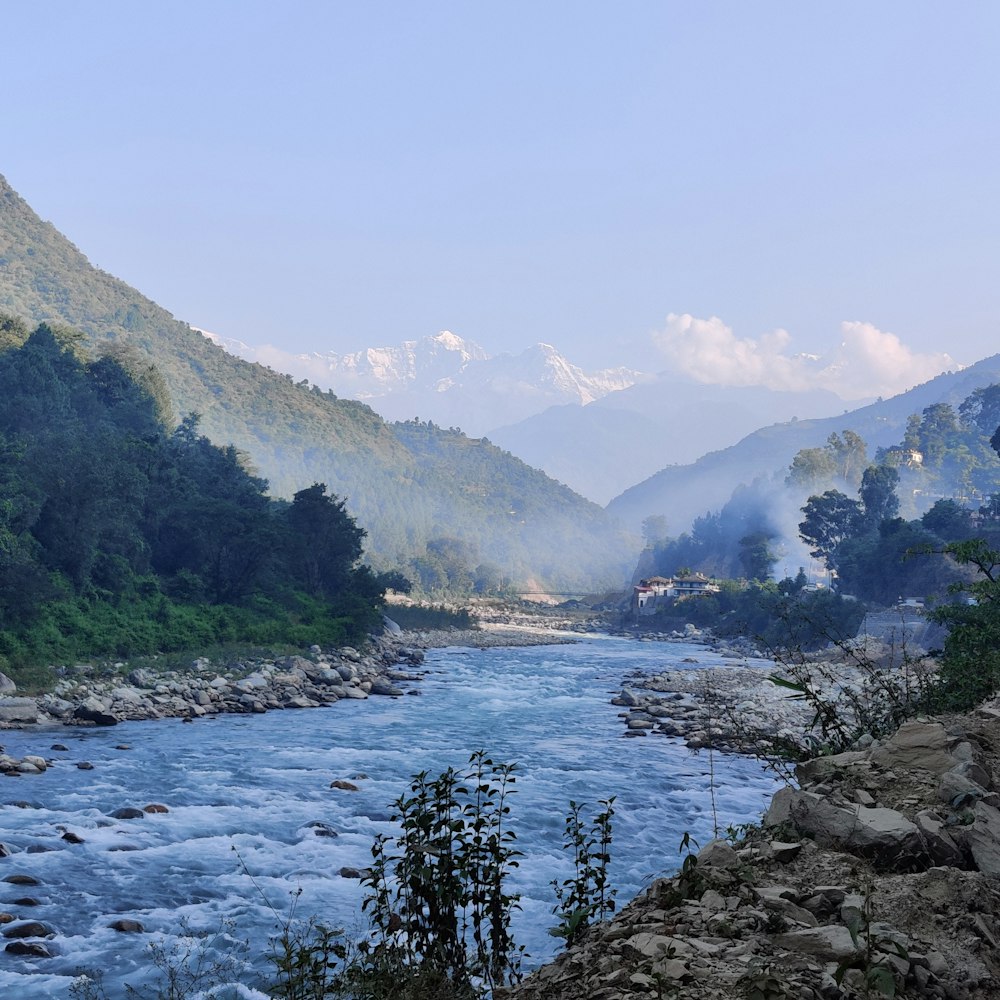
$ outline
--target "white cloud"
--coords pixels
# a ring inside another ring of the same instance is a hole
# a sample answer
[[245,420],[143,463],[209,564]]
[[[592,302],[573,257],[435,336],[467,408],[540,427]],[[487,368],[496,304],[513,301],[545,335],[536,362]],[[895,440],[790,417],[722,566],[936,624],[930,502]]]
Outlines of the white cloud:
[[845,399],[895,395],[946,370],[960,367],[947,353],[923,354],[911,350],[894,334],[885,332],[868,323],[854,321],[841,323],[841,339],[831,350],[819,356],[791,352],[792,336],[782,328],[755,338],[738,338],[730,327],[717,317],[702,320],[689,314],[669,314],[664,328],[651,335],[672,369],[704,383],[740,386],[761,386],[778,390],[804,391],[824,388]]

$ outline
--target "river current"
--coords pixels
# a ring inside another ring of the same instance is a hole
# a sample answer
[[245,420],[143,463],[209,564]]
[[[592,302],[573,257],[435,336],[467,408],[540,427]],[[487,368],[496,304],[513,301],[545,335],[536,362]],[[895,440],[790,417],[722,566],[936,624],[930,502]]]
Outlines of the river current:
[[[14,756],[36,753],[55,761],[44,775],[3,780],[0,790],[0,840],[12,853],[0,861],[0,875],[31,874],[42,884],[30,887],[0,882],[0,910],[51,925],[50,958],[31,958],[0,952],[0,997],[24,1000],[67,997],[80,969],[100,969],[111,1000],[125,996],[125,983],[150,989],[158,974],[151,967],[150,941],[170,952],[206,942],[223,952],[239,940],[250,940],[252,961],[232,995],[258,999],[263,960],[280,915],[318,916],[327,924],[359,932],[361,891],[358,881],[338,875],[341,867],[366,867],[375,835],[392,832],[389,804],[407,790],[410,774],[465,766],[472,751],[484,747],[495,760],[519,764],[510,820],[523,855],[511,887],[523,895],[514,930],[534,966],[553,956],[560,943],[546,932],[554,922],[551,881],[572,874],[561,840],[568,800],[588,803],[591,816],[598,801],[616,795],[611,875],[622,905],[654,877],[674,871],[685,831],[703,843],[713,835],[710,757],[691,754],[681,742],[660,737],[627,739],[611,697],[628,671],[682,668],[686,657],[705,667],[723,660],[703,647],[677,643],[645,643],[595,636],[571,645],[479,649],[453,648],[429,651],[419,697],[374,697],[324,708],[205,719],[187,725],[175,719],[96,729],[63,728],[0,733],[0,740]],[[714,755],[715,806],[719,827],[756,820],[775,785],[757,762],[732,756]],[[110,820],[112,811],[162,802],[170,812],[134,820]],[[108,924],[122,917],[142,922],[142,934],[116,933]],[[330,789],[334,779],[354,780],[359,792]],[[336,830],[337,837],[317,836],[317,822]],[[65,829],[84,839],[77,845],[61,839]],[[14,903],[25,895],[37,899],[38,907]],[[88,772],[73,766],[84,759],[94,765]]]

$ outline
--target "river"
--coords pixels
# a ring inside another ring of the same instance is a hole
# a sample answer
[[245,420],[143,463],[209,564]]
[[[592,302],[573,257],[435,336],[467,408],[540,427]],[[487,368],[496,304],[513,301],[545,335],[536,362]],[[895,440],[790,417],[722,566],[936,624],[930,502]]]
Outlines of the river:
[[[367,866],[375,834],[391,831],[388,804],[406,790],[411,773],[465,766],[471,751],[485,747],[496,760],[518,763],[518,777],[511,815],[523,856],[512,887],[523,895],[514,933],[537,965],[560,946],[546,931],[553,923],[551,881],[572,873],[561,843],[567,803],[617,797],[611,875],[623,904],[654,877],[677,869],[679,843],[685,831],[703,842],[713,835],[710,759],[664,737],[629,738],[609,699],[627,671],[681,668],[686,657],[703,666],[723,661],[701,646],[591,636],[575,644],[496,649],[449,648],[429,651],[419,696],[352,701],[318,709],[204,719],[188,725],[175,719],[96,729],[64,728],[0,733],[0,740],[13,755],[39,753],[55,762],[44,775],[5,780],[0,798],[0,840],[12,853],[0,861],[0,873],[33,875],[42,884],[31,887],[0,883],[0,910],[52,926],[51,958],[31,958],[0,952],[0,996],[28,1000],[67,997],[80,969],[102,970],[109,999],[125,996],[125,982],[139,987],[155,982],[149,942],[170,951],[206,942],[223,953],[239,940],[250,940],[253,961],[232,996],[263,997],[256,989],[277,914],[318,915],[328,924],[359,932],[361,887],[339,869]],[[715,807],[720,828],[757,819],[775,784],[755,760],[714,755]],[[110,820],[112,811],[162,802],[170,812],[134,820]],[[140,920],[146,933],[126,934],[109,929],[113,919]],[[360,791],[330,789],[334,779],[354,780]],[[338,836],[317,836],[315,823],[327,824]],[[77,845],[61,839],[64,828],[84,839]],[[26,895],[38,899],[38,907],[13,903]],[[88,772],[73,766],[84,759],[94,765]]]

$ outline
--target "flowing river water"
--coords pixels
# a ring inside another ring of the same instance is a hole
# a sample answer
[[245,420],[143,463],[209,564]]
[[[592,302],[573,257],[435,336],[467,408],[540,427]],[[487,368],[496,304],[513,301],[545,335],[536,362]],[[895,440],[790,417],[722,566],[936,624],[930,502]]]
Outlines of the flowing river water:
[[[0,787],[0,840],[12,853],[0,861],[0,873],[33,875],[41,885],[28,887],[0,881],[0,909],[51,926],[50,959],[0,953],[0,997],[24,1000],[67,997],[80,969],[100,969],[109,998],[125,997],[125,983],[154,992],[150,942],[169,952],[206,941],[212,955],[249,939],[251,962],[231,995],[257,999],[278,914],[316,915],[329,925],[360,932],[362,888],[339,869],[366,867],[375,835],[391,832],[389,804],[407,790],[410,774],[465,766],[472,751],[484,747],[495,760],[519,764],[511,818],[523,856],[511,887],[523,895],[514,928],[535,966],[552,956],[560,945],[546,930],[554,924],[551,881],[572,874],[561,840],[569,799],[590,804],[616,795],[611,875],[622,905],[654,877],[677,869],[679,842],[686,831],[703,843],[713,835],[713,793],[719,827],[756,820],[775,785],[757,762],[733,756],[692,755],[681,742],[657,736],[629,740],[610,698],[630,670],[657,671],[684,666],[687,657],[704,666],[723,662],[705,647],[591,636],[574,644],[490,649],[449,648],[429,651],[419,697],[374,697],[318,709],[205,719],[186,725],[175,719],[96,729],[61,728],[0,733],[0,740],[12,755],[41,754],[55,763],[44,775],[5,780]],[[170,811],[134,820],[110,820],[112,811],[156,802]],[[126,935],[108,927],[120,917],[141,921],[145,932]],[[359,792],[331,789],[331,780],[355,779]],[[336,831],[337,837],[317,835],[318,822]],[[83,844],[62,840],[64,829],[79,835]],[[14,902],[27,895],[37,900],[37,907]],[[84,759],[94,765],[88,772],[73,766]]]

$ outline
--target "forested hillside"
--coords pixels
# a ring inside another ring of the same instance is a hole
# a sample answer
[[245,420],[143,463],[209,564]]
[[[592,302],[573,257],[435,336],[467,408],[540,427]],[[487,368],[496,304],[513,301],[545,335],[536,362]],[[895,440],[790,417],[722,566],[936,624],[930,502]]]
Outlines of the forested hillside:
[[108,341],[130,346],[162,373],[175,416],[199,413],[199,431],[218,444],[234,444],[269,483],[272,495],[287,497],[315,482],[326,482],[367,532],[366,549],[374,565],[388,569],[420,555],[434,535],[454,535],[482,545],[506,572],[559,588],[619,583],[632,550],[630,542],[598,508],[541,475],[532,478],[527,491],[535,518],[511,518],[507,495],[483,489],[482,467],[492,467],[491,484],[521,481],[524,471],[507,453],[466,439],[462,452],[483,451],[474,461],[446,467],[438,458],[446,432],[430,425],[424,433],[399,435],[371,409],[228,354],[125,283],[97,269],[49,223],[43,222],[0,176],[0,310],[35,323],[66,324],[81,331],[89,348]]
[[265,643],[333,643],[359,639],[378,621],[385,581],[358,564],[363,533],[321,483],[298,492],[290,503],[269,498],[264,481],[246,471],[234,447],[218,448],[198,433],[197,419],[188,417],[173,431],[162,422],[163,399],[158,373],[125,352],[85,360],[76,353],[73,335],[41,325],[29,336],[18,321],[0,319],[2,340],[25,342],[0,349],[0,667],[6,670],[93,656],[126,656],[234,641]]
[[795,420],[754,430],[735,445],[706,455],[690,465],[668,467],[620,494],[606,508],[632,530],[637,530],[646,516],[665,515],[672,533],[684,531],[706,510],[720,510],[742,485],[749,486],[756,480],[783,473],[800,449],[823,447],[831,435],[847,429],[859,434],[871,449],[894,445],[904,436],[909,418],[938,403],[957,407],[976,390],[1000,381],[1000,355],[994,355],[957,372],[947,372],[906,392],[833,417],[811,420]]

